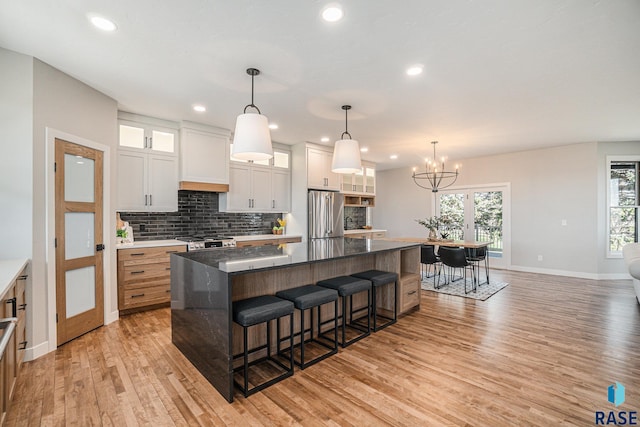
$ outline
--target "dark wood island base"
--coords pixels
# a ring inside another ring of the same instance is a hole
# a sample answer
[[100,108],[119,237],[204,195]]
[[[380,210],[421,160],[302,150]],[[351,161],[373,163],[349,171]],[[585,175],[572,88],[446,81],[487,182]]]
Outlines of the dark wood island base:
[[[396,307],[400,314],[419,307],[420,271],[419,243],[342,238],[260,247],[204,250],[171,255],[171,306],[172,342],[200,372],[229,402],[233,402],[233,356],[242,352],[241,328],[232,322],[232,301],[262,295],[273,295],[279,291],[309,284],[341,275],[348,275],[372,269],[396,272],[400,278]],[[393,292],[382,292],[378,296],[378,307],[392,312]],[[251,347],[265,332],[258,330],[249,337]],[[354,305],[365,305],[366,301],[354,299]],[[282,322],[282,332],[289,328],[287,322]],[[327,318],[333,314],[326,312]]]

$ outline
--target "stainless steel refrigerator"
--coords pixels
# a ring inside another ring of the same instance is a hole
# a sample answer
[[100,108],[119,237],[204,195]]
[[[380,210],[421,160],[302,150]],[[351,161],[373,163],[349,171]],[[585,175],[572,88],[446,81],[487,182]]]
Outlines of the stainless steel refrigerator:
[[341,193],[326,191],[317,191],[311,190],[308,194],[309,235],[309,239],[344,237],[344,197]]

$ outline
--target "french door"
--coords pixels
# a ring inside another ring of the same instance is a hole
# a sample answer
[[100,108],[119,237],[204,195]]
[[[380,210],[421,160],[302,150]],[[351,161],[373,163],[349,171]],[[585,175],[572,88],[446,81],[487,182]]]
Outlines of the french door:
[[486,241],[490,242],[488,248],[492,266],[503,268],[509,267],[510,261],[510,231],[509,190],[507,185],[442,190],[436,193],[436,215],[448,218],[451,222],[445,231],[449,238],[464,240]]
[[57,345],[58,346],[102,325],[104,321],[103,268],[103,152],[55,138],[55,175],[56,296]]

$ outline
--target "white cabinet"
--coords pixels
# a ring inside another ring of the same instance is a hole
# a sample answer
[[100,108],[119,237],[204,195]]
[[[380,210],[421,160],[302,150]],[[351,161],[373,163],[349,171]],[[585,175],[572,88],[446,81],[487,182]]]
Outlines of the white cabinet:
[[[119,122],[119,143],[117,169],[117,211],[150,211],[155,212],[178,211],[178,162],[177,149],[178,145],[177,130],[169,127],[162,127],[163,121],[125,113],[121,113]],[[121,116],[140,118],[140,122],[121,118]]]
[[118,150],[118,160],[117,211],[149,211],[156,212],[177,211],[178,207],[178,176],[177,158],[173,156],[167,156],[124,150]]
[[269,161],[253,162],[231,160],[229,170],[229,192],[220,194],[220,211],[227,212],[289,212],[291,208],[291,190],[290,153],[274,147],[274,158]]
[[229,141],[230,131],[190,122],[182,122],[180,132],[180,188],[208,191],[228,191],[229,177],[229,160],[230,146]]
[[340,175],[335,173],[331,172],[331,168],[333,153],[332,151],[328,151],[317,148],[307,147],[307,185],[310,189],[333,190],[340,190]]
[[340,191],[345,193],[371,195],[375,195],[375,164],[363,161],[361,170],[359,172],[352,174],[340,174]]

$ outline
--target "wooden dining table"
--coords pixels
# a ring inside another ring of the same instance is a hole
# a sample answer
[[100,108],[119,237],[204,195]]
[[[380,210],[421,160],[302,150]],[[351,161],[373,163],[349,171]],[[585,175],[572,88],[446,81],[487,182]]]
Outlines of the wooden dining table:
[[[389,240],[416,243],[421,243],[425,245],[441,246],[446,247],[455,247],[471,249],[471,256],[474,256],[474,250],[479,248],[486,247],[491,243],[471,240],[440,240],[442,239],[430,240],[429,238],[411,237],[388,237],[383,240]],[[486,283],[489,284],[489,254],[487,249],[486,258]]]

